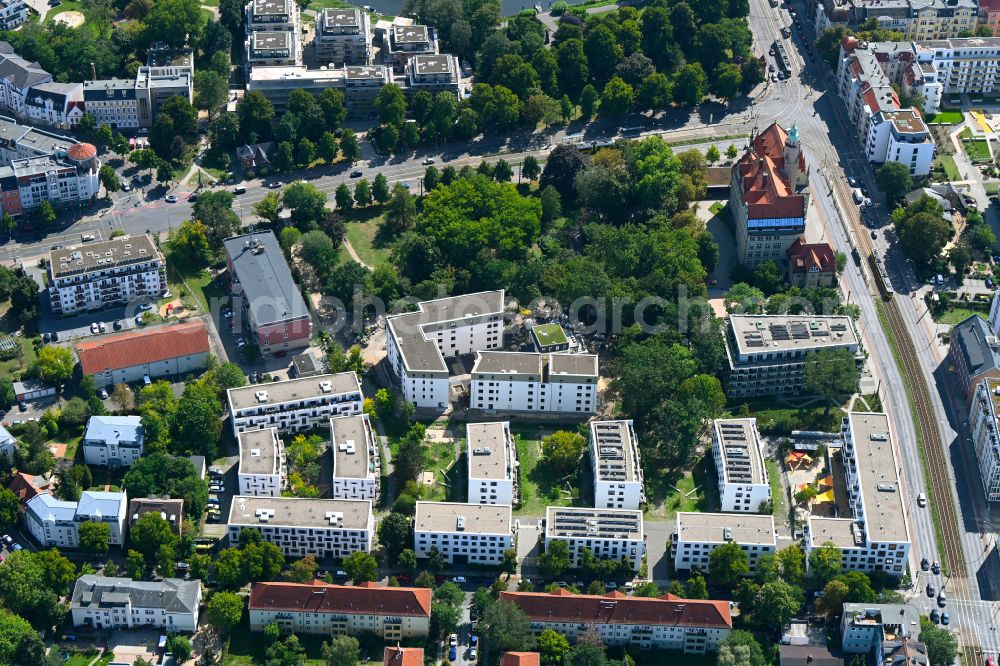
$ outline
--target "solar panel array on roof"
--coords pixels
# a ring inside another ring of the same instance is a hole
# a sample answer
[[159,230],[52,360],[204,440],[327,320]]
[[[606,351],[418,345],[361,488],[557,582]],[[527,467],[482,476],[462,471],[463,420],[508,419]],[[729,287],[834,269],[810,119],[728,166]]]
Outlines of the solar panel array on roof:
[[552,507],[551,522],[549,527],[552,536],[584,536],[606,538],[626,538],[641,532],[641,511],[620,511],[596,509],[591,510],[563,509]]
[[616,422],[595,424],[595,428],[598,440],[598,459],[601,478],[610,481],[625,481],[628,477],[626,462],[625,442],[622,437],[622,426]]
[[721,444],[726,451],[725,462],[726,472],[728,480],[733,483],[752,483],[753,479],[750,444],[747,440],[746,431],[742,424],[721,422],[719,426],[721,438]]

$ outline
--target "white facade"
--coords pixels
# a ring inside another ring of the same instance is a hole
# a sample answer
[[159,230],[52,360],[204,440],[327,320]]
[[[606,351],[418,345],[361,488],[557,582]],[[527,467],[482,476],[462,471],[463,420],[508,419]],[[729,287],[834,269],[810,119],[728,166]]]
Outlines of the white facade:
[[0,4],[0,29],[5,30],[12,30],[24,23],[27,19],[27,7],[24,0],[3,0]]
[[199,608],[201,601],[201,580],[189,581],[173,578],[150,582],[85,574],[76,581],[72,597],[71,616],[73,625],[77,627],[83,626],[98,630],[155,628],[171,633],[194,633],[198,627]]
[[[874,648],[881,647],[884,640],[918,640],[920,632],[921,611],[915,606],[908,604],[880,604],[844,603],[841,619],[841,647],[844,652],[850,654],[868,653]],[[879,659],[879,663],[886,663]]]
[[119,546],[123,545],[125,531],[124,527],[127,513],[127,498],[125,492],[112,492],[84,491],[79,502],[67,502],[58,500],[48,493],[39,494],[29,500],[25,506],[25,523],[35,540],[44,547],[77,548],[79,544],[78,527],[88,521],[104,522],[110,526],[109,544]]
[[166,270],[164,258],[148,236],[126,236],[105,242],[51,251],[49,257],[49,295],[54,315],[62,316],[126,304],[135,299],[146,297],[158,300],[167,290]]
[[330,419],[331,447],[333,462],[331,490],[333,499],[346,499],[369,500],[373,502],[377,499],[380,483],[381,465],[377,438],[367,413],[358,415],[344,416]]
[[513,505],[519,504],[517,454],[514,439],[510,431],[509,421],[488,423],[468,423],[466,429],[468,485],[468,502],[475,504],[490,504]]
[[140,416],[92,416],[89,421],[82,443],[85,462],[89,465],[116,467],[131,467],[143,453],[143,430]]
[[500,290],[421,302],[418,311],[387,317],[387,356],[389,364],[399,382],[404,399],[420,408],[443,409],[449,404],[449,372],[446,359],[487,350],[501,349],[503,342],[504,291]]
[[698,513],[678,512],[675,521],[675,529],[671,539],[671,553],[676,571],[698,569],[704,572],[709,571],[710,553],[726,543],[736,543],[747,555],[751,573],[755,571],[760,556],[774,554],[776,550],[776,534],[772,515],[735,516],[722,513]]
[[238,433],[237,438],[240,456],[237,476],[240,495],[278,497],[287,485],[284,448],[275,428],[264,428],[256,430],[249,430]]
[[593,421],[590,425],[590,456],[592,469],[594,476],[594,505],[598,508],[639,509],[645,502],[644,483],[635,431],[631,420],[619,420],[617,421]]
[[582,416],[596,412],[598,401],[598,362],[596,356],[583,354],[545,354],[491,351],[479,353],[472,373],[470,393],[470,408],[488,413],[501,412],[545,412],[571,414]]
[[712,450],[718,477],[721,512],[758,513],[762,503],[771,501],[771,491],[759,434],[756,427],[756,418],[739,419],[718,419],[714,421]]
[[265,540],[278,546],[286,556],[301,557],[311,554],[318,558],[328,557],[342,559],[357,551],[370,552],[375,528],[370,501],[237,496],[232,499],[228,525],[228,535],[231,544],[237,543],[242,529],[257,529]]
[[504,552],[513,548],[512,509],[510,505],[489,505],[417,501],[414,528],[414,553],[421,559],[429,557],[432,548],[436,548],[449,564],[471,564],[497,566],[502,562]]
[[547,507],[544,540],[546,551],[553,541],[565,541],[568,545],[573,568],[581,566],[584,549],[589,550],[596,558],[618,561],[624,558],[630,562],[637,573],[640,568],[646,551],[642,512],[635,510],[606,509],[575,507]]
[[15,438],[0,424],[0,464],[5,464],[5,469],[9,469],[13,467],[15,453],[17,442]]
[[973,441],[980,472],[984,494],[988,502],[1000,502],[1000,436],[998,430],[997,414],[1000,410],[1000,381],[994,378],[986,378],[976,388],[976,393],[972,401],[969,418]]
[[372,59],[372,36],[369,12],[353,7],[339,9],[335,8],[327,8],[317,14],[314,46],[317,60],[321,63],[339,65],[369,65]]
[[866,572],[881,571],[898,577],[905,574],[910,545],[906,516],[907,502],[903,496],[899,473],[901,463],[897,460],[893,445],[893,435],[886,414],[853,412],[845,417],[842,431],[844,470],[853,518],[810,518],[805,529],[806,553],[829,543],[843,552],[843,569]]
[[360,385],[354,372],[316,376],[231,389],[227,391],[230,420],[235,434],[246,430],[271,427],[276,428],[280,434],[295,433],[327,425],[329,419],[337,416],[362,414],[363,398]]

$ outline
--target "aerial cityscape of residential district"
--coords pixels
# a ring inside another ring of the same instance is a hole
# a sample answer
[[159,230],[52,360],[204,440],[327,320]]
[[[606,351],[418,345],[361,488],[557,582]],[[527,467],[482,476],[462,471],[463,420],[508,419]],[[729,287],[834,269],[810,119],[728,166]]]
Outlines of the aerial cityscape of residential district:
[[518,0],[207,0],[0,0],[0,666],[999,666],[1000,635],[1000,0]]

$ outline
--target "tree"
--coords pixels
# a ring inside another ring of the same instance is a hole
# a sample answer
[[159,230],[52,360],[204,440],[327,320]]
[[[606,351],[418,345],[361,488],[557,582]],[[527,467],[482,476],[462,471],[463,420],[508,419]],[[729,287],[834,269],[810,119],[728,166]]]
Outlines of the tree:
[[[206,505],[208,497],[208,485],[206,481],[199,478],[194,466],[187,457],[175,457],[163,452],[157,452],[141,456],[125,475],[122,485],[137,497],[169,496],[183,498],[186,512],[192,517],[200,517]],[[152,410],[148,403],[139,409]],[[165,409],[174,410],[172,404]],[[143,423],[148,422],[144,416]]]
[[929,197],[925,196],[903,208],[896,208],[891,217],[896,227],[901,247],[905,255],[913,261],[920,272],[927,269],[940,255],[951,234],[951,225],[942,217],[943,209]]
[[223,634],[228,634],[242,619],[244,604],[243,596],[230,592],[216,592],[209,600],[206,609],[209,621]]
[[175,230],[171,233],[168,240],[169,246],[176,261],[191,269],[205,268],[212,259],[213,253],[208,227],[199,220],[184,222]]
[[322,648],[322,658],[326,660],[327,666],[356,666],[360,658],[360,650],[359,641],[352,636],[336,636],[328,643],[324,641]]
[[720,658],[724,647],[734,651],[738,650],[742,652],[741,659],[735,662],[735,666],[766,666],[770,663],[765,656],[762,647],[753,634],[747,630],[735,629],[720,644]]
[[355,585],[365,582],[373,581],[377,579],[377,570],[378,564],[376,559],[370,554],[360,551],[356,551],[343,560],[344,569],[350,579]]
[[211,567],[213,577],[222,585],[228,587],[237,587],[244,583],[244,576],[242,564],[242,551],[237,548],[228,548],[219,552]]
[[0,609],[0,663],[13,664],[44,664],[45,647],[39,634],[26,619],[4,609]]
[[556,48],[556,56],[558,67],[558,81],[562,91],[570,97],[576,100],[587,83],[590,71],[582,39],[574,38],[563,41],[561,39]]
[[592,84],[587,84],[580,93],[580,106],[582,116],[587,119],[591,118],[595,113],[598,102],[600,98],[596,89]]
[[372,198],[371,187],[366,179],[362,178],[356,184],[354,190],[354,202],[360,207],[368,207],[372,202]]
[[189,638],[182,635],[175,635],[168,638],[166,646],[167,651],[173,653],[174,658],[179,665],[185,663],[190,659],[192,652],[192,646]]
[[730,144],[727,148],[725,152],[726,156],[731,160],[735,159],[738,154],[738,150],[735,144]]
[[633,87],[616,75],[606,84],[601,94],[600,103],[600,110],[602,117],[618,117],[624,115],[631,107],[635,99]]
[[964,275],[972,261],[972,254],[968,244],[964,242],[959,242],[952,247],[948,253],[948,258],[954,268],[955,272],[959,279]]
[[686,588],[686,597],[692,599],[709,599],[706,580],[700,572],[695,572],[688,580]]
[[340,150],[346,160],[351,164],[355,162],[360,158],[361,154],[360,144],[356,135],[353,130],[345,129],[340,140]]
[[126,556],[125,569],[127,576],[136,580],[140,580],[144,578],[146,567],[145,560],[142,554],[133,550],[128,550]]
[[797,545],[794,544],[779,551],[776,556],[780,569],[782,579],[794,585],[801,585],[805,578],[805,558],[802,549]]
[[537,179],[541,172],[541,168],[536,158],[532,154],[525,157],[520,171],[521,175],[529,181],[533,181]]
[[604,653],[603,645],[579,642],[564,659],[565,666],[607,666],[608,661]]
[[222,423],[220,419],[223,408],[215,390],[209,383],[201,382],[188,383],[177,405],[177,409],[171,422],[171,433],[175,451],[179,453],[204,455],[213,458],[221,435]]
[[57,218],[55,211],[51,203],[47,200],[43,200],[36,210],[36,217],[42,226],[49,226],[55,222]]
[[177,535],[170,523],[157,512],[148,512],[140,516],[129,531],[129,540],[130,548],[144,555],[147,561],[151,560],[163,545],[173,547],[178,541]]
[[510,181],[513,175],[513,168],[504,160],[500,158],[493,166],[493,171],[492,176],[495,181],[499,183],[506,183]]
[[72,353],[67,347],[43,346],[38,352],[36,361],[33,368],[33,372],[42,382],[58,388],[72,377],[74,362]]
[[297,181],[285,189],[282,195],[283,205],[290,210],[290,217],[293,224],[301,229],[307,229],[318,223],[324,214],[327,196],[314,185],[306,182]]
[[937,626],[925,617],[920,617],[920,639],[927,648],[927,656],[930,663],[935,664],[953,664],[958,656],[958,646],[956,637],[952,632],[945,628]]
[[236,234],[240,227],[240,217],[233,211],[234,193],[220,190],[203,192],[198,198],[194,205],[192,213],[194,219],[207,226],[207,235],[214,248],[221,248],[223,240]]
[[709,556],[709,577],[716,586],[732,586],[741,578],[749,573],[749,561],[747,553],[737,544],[733,542],[728,542],[714,549]]
[[538,558],[538,565],[541,572],[548,578],[557,578],[572,566],[572,561],[569,551],[569,547],[567,542],[560,540],[553,540],[549,544],[545,551]]
[[121,183],[114,169],[108,165],[103,165],[99,171],[99,180],[104,187],[109,198],[111,193],[118,192],[121,188]]
[[119,412],[125,412],[131,409],[134,403],[134,398],[132,390],[125,383],[119,383],[114,385],[111,394],[111,399],[117,408]]
[[802,609],[804,601],[802,590],[781,580],[765,583],[758,591],[753,602],[753,621],[757,626],[771,630],[776,630],[783,626]]
[[501,600],[488,606],[482,614],[481,625],[485,626],[484,636],[491,648],[499,653],[506,651],[522,651],[531,650],[536,644],[536,640],[527,617],[522,610],[511,602],[506,600]]
[[810,573],[820,587],[841,574],[843,565],[842,553],[834,544],[828,542],[812,550],[809,555],[809,567]]
[[846,26],[836,26],[827,29],[816,38],[815,47],[818,54],[832,68],[836,66],[841,44],[844,37],[848,35],[848,31]]
[[893,204],[899,201],[902,197],[913,189],[913,181],[908,167],[902,163],[893,161],[887,161],[876,170],[876,183],[886,196],[888,203]]
[[720,159],[720,152],[717,146],[713,144],[707,150],[705,155],[706,159],[710,164],[714,164],[716,162]]
[[739,94],[743,81],[743,76],[739,66],[732,63],[720,63],[715,69],[713,74],[712,93],[726,101],[733,99]]
[[353,208],[354,200],[349,186],[345,183],[341,183],[335,191],[335,202],[338,210],[348,211]]
[[397,563],[400,555],[411,541],[411,528],[410,521],[406,516],[393,512],[381,521],[377,529],[379,543],[382,547],[387,560],[390,564]]
[[308,583],[315,579],[318,568],[318,564],[314,556],[309,554],[293,563],[290,568],[288,576],[289,580],[299,583]]
[[823,589],[821,596],[816,600],[816,607],[819,612],[827,615],[831,620],[840,616],[843,610],[843,605],[847,599],[849,591],[848,586],[841,580],[835,579],[828,582]]
[[0,529],[6,529],[17,523],[19,508],[19,499],[10,489],[4,488],[0,490]]
[[387,179],[380,171],[374,179],[372,193],[375,200],[380,204],[384,204],[389,200],[390,192]]
[[146,28],[145,36],[148,42],[162,41],[175,48],[183,47],[187,42],[198,43],[205,25],[205,21],[200,13],[200,7],[196,0],[165,0],[156,2],[145,18]]
[[558,666],[563,663],[563,659],[570,651],[570,646],[568,641],[565,636],[546,627],[538,637],[538,646],[542,663],[546,666]]
[[386,207],[385,219],[387,224],[397,233],[404,231],[412,227],[417,217],[415,200],[406,187],[398,182],[392,190],[392,196]]
[[692,106],[700,103],[707,90],[707,77],[700,63],[691,63],[684,65],[678,72],[673,83],[673,98],[678,104]]
[[828,414],[831,406],[838,396],[849,395],[856,391],[860,380],[860,374],[854,354],[845,349],[827,349],[807,353],[803,374],[804,392],[824,397],[827,402],[825,413]]
[[395,84],[389,84],[382,87],[375,100],[375,107],[379,114],[379,118],[380,122],[386,125],[400,125],[404,123],[407,108],[406,101],[401,88]]
[[269,140],[272,136],[273,132],[271,125],[275,117],[274,107],[270,100],[258,91],[251,91],[245,95],[237,105],[237,113],[239,120],[239,125],[244,142],[257,142]]
[[558,476],[563,476],[574,473],[577,469],[581,457],[586,444],[585,438],[578,433],[566,431],[558,431],[542,439],[542,454],[546,462],[546,466],[550,471]]
[[194,81],[195,93],[195,105],[200,109],[207,111],[210,119],[214,113],[223,107],[229,97],[228,78],[215,71],[203,69],[196,72]]
[[440,639],[445,637],[456,630],[458,623],[461,618],[461,606],[434,599],[431,604],[431,633]]

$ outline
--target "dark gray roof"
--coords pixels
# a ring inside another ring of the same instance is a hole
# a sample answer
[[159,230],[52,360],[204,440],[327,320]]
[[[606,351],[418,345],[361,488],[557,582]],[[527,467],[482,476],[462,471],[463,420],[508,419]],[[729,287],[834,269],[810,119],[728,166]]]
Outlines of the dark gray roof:
[[963,357],[970,376],[974,376],[995,368],[1000,368],[1000,355],[994,337],[987,321],[977,315],[972,315],[954,326],[952,332],[952,344]]
[[224,240],[225,248],[245,295],[254,320],[258,326],[309,316],[308,308],[292,276],[281,249],[273,233],[268,231],[238,236]]
[[825,646],[807,645],[802,646],[796,645],[781,645],[779,649],[780,653],[780,666],[844,666],[844,659],[833,655]]
[[36,62],[30,62],[12,53],[2,53],[0,57],[0,78],[10,80],[19,89],[23,89],[52,80],[52,75],[46,71]]
[[29,90],[24,103],[31,106],[42,106],[45,100],[51,101],[54,107],[61,109],[65,108],[67,101],[67,97],[80,87],[81,83],[68,83],[48,82],[32,86]]
[[100,608],[107,605],[116,605],[131,600],[133,607],[148,608],[159,608],[172,613],[196,613],[200,595],[200,580],[188,581],[174,578],[170,578],[157,582],[135,581],[129,578],[107,577],[88,574],[80,577],[75,584],[72,599],[72,607],[77,608]]

